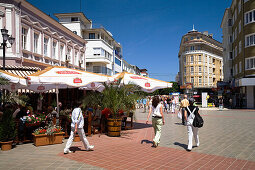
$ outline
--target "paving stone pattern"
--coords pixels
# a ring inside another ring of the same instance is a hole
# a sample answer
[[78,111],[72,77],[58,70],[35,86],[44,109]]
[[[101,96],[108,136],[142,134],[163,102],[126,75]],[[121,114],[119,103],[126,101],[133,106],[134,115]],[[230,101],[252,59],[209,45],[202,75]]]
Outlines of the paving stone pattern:
[[88,138],[89,142],[95,146],[95,151],[85,151],[81,142],[73,143],[72,149],[74,153],[63,155],[63,149],[67,140],[62,144],[36,147],[31,144],[27,144],[19,145],[10,151],[0,151],[0,170],[5,169],[99,169],[232,169],[255,169],[255,135],[254,131],[255,123],[255,110],[224,110],[224,111],[201,109],[201,114],[205,122],[205,126],[199,129],[200,142],[200,146],[193,148],[191,152],[186,152],[187,142],[187,131],[186,127],[180,124],[181,120],[177,119],[177,115],[164,113],[166,118],[166,124],[163,126],[160,146],[157,148],[152,148],[153,130],[150,124],[144,124],[148,113],[143,113],[143,109],[138,109],[135,114],[137,122],[133,130],[122,131],[121,137],[109,137],[105,135],[94,135]]

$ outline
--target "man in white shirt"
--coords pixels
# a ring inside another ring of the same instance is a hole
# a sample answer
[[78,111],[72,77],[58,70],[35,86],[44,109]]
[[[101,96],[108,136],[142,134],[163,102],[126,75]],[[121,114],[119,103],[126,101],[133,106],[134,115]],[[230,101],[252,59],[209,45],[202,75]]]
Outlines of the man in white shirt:
[[77,104],[77,108],[76,108],[73,110],[71,120],[72,118],[71,128],[71,132],[68,141],[67,140],[66,146],[64,150],[64,154],[71,153],[71,151],[69,150],[72,144],[74,137],[76,133],[77,132],[87,151],[91,150],[95,147],[93,145],[89,145],[89,143],[85,135],[84,128],[83,130],[84,123],[84,119],[81,108],[81,102],[78,102]]

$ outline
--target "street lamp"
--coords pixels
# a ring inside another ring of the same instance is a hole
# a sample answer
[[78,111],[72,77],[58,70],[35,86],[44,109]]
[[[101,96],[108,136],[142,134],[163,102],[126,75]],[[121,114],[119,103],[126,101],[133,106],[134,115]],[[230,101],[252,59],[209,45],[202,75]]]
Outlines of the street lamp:
[[2,29],[1,30],[1,31],[3,39],[3,43],[1,43],[1,47],[3,48],[3,70],[5,70],[5,49],[7,46],[7,39],[11,45],[11,47],[15,40],[15,38],[14,38],[8,34],[8,30],[4,28]]

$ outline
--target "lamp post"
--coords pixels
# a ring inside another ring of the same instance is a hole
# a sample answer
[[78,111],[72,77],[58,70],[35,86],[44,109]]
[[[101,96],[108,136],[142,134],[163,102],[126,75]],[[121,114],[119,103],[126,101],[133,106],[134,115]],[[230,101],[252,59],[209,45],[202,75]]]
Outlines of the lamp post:
[[3,70],[5,70],[5,50],[7,46],[7,39],[11,45],[11,47],[15,40],[15,38],[14,38],[8,34],[8,30],[4,28],[2,29],[1,30],[2,35],[3,39],[3,43],[1,43],[1,47],[3,48]]

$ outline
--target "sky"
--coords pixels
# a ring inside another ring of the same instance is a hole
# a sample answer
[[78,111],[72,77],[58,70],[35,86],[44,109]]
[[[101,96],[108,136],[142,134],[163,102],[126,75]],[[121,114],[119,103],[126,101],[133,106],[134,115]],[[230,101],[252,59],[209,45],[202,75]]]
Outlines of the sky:
[[179,63],[178,56],[179,48],[182,36],[192,29],[193,23],[197,31],[201,32],[208,31],[213,34],[214,39],[222,42],[222,31],[220,26],[225,9],[230,7],[232,0],[39,0],[26,0],[55,19],[54,13],[63,13],[82,12],[92,21],[95,28],[102,26],[112,33],[114,39],[122,45],[123,57],[130,64],[138,66],[140,69],[147,68],[150,77],[166,81],[175,81],[175,77],[179,70]]

